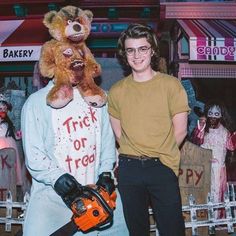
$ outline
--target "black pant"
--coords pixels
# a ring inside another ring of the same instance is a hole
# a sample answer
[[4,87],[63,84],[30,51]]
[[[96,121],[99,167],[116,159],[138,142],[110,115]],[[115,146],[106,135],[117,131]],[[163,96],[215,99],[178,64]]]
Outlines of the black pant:
[[162,164],[158,158],[149,160],[139,160],[131,158],[121,153],[119,156],[118,181],[118,188],[120,192],[124,211],[125,219],[129,230],[130,236],[150,236],[149,214],[148,209],[151,203],[156,221],[158,230],[161,236],[185,236],[185,231],[184,222],[182,214],[181,200],[179,188],[178,179],[172,170],[166,166]]

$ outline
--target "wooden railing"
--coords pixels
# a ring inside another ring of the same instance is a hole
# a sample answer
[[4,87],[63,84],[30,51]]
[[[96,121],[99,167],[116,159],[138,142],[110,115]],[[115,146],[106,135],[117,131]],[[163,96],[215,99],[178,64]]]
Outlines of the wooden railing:
[[27,207],[29,199],[29,194],[27,193],[25,194],[23,202],[13,202],[11,193],[10,190],[7,194],[6,201],[0,201],[0,209],[1,213],[4,212],[1,208],[5,208],[5,215],[4,216],[0,216],[0,224],[5,224],[5,231],[7,232],[11,232],[12,228],[12,224],[17,225],[22,225],[24,221],[25,211]]
[[[213,235],[216,233],[216,229],[219,230],[225,230],[229,233],[235,232],[234,226],[236,226],[236,203],[235,187],[234,184],[228,185],[228,189],[224,197],[224,202],[217,203],[213,203],[211,196],[208,193],[207,200],[207,204],[196,204],[194,196],[192,195],[189,196],[189,205],[183,206],[182,208],[182,212],[185,213],[187,212],[190,216],[189,219],[185,220],[185,228],[191,230],[193,236],[198,236],[198,229],[202,227],[208,227],[208,235]],[[207,216],[207,220],[199,220],[197,216],[199,211],[205,211]],[[216,218],[217,210],[223,210],[225,217],[221,218]],[[156,236],[159,236],[158,231],[155,224],[151,224],[150,230],[156,232]],[[151,208],[149,214],[153,214]]]
[[[182,209],[183,213],[189,213],[189,219],[185,219],[185,228],[191,230],[193,236],[198,236],[198,229],[202,227],[207,227],[209,235],[215,234],[216,228],[219,229],[226,230],[229,234],[234,232],[234,226],[236,226],[236,201],[235,186],[232,184],[228,186],[228,190],[225,195],[224,202],[217,203],[213,203],[210,194],[207,195],[207,204],[196,204],[194,196],[192,195],[189,196],[189,205],[183,206]],[[0,224],[5,224],[5,232],[11,232],[12,224],[22,225],[24,221],[25,211],[27,209],[29,198],[29,194],[27,193],[25,194],[23,202],[13,202],[11,192],[8,192],[7,196],[6,201],[0,201],[0,208],[3,213],[2,208],[6,208],[5,215],[0,217]],[[207,212],[207,219],[203,220],[199,220],[197,216],[199,211],[203,211]],[[225,217],[221,218],[216,218],[215,216],[217,211],[222,210],[222,208],[225,213]],[[160,235],[159,234],[154,222],[150,227],[150,231],[156,233],[156,236]],[[16,210],[17,214],[15,217],[12,211]],[[150,215],[154,215],[151,209],[149,211]],[[221,226],[220,229],[216,227]]]

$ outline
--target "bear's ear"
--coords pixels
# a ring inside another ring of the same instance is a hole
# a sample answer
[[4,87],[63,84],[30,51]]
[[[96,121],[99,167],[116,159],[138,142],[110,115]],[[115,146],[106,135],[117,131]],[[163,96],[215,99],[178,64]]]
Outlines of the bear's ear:
[[88,19],[90,23],[92,22],[93,18],[93,13],[89,10],[85,10],[83,11],[85,15]]
[[50,28],[50,26],[54,17],[56,16],[57,12],[55,11],[51,11],[49,12],[44,15],[44,20],[43,21],[44,25],[48,28]]

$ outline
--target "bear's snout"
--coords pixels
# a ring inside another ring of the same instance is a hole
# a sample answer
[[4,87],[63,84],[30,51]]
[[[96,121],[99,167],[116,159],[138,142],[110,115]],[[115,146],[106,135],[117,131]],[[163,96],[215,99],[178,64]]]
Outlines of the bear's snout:
[[77,32],[80,32],[81,30],[81,26],[78,24],[74,24],[73,26],[73,30]]

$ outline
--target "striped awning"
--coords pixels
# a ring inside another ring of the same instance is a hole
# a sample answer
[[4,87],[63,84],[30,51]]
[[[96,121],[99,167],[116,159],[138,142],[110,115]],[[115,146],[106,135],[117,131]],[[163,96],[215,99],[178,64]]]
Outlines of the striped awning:
[[25,20],[6,20],[0,22],[0,61],[4,62],[9,61],[38,61],[42,44],[47,41],[50,37],[47,29],[43,24],[41,19],[29,19]]
[[181,27],[181,31],[185,33],[188,38],[189,42],[189,60],[194,61],[213,61],[236,62],[236,21],[224,20],[177,20]]

